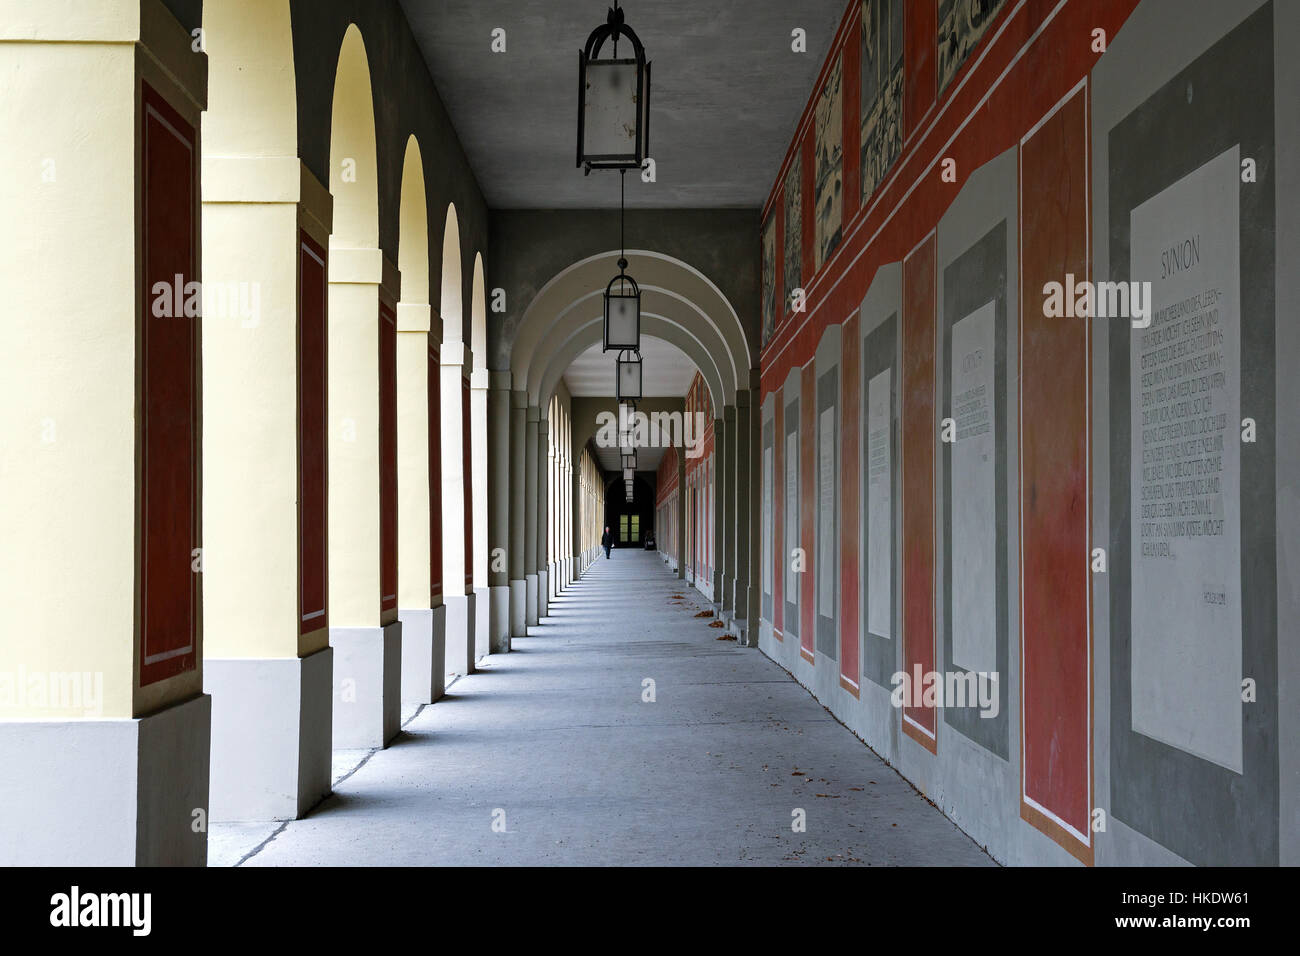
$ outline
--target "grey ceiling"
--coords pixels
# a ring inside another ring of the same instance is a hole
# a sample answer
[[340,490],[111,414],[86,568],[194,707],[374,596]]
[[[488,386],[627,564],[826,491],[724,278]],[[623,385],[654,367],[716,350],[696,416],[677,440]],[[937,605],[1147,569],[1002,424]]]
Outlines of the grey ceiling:
[[[644,184],[637,175],[627,175],[627,205],[646,207],[757,207],[765,201],[846,4],[844,0],[635,0],[622,4],[628,23],[643,41],[652,65],[650,152],[657,165],[657,183]],[[585,177],[575,166],[578,52],[611,5],[603,0],[400,0],[491,208],[598,208],[618,205],[618,177],[608,171]],[[807,32],[807,53],[791,52],[791,31],[798,26]],[[506,53],[491,53],[492,30],[506,30]]]
[[[665,340],[643,334],[640,338],[643,376],[642,397],[683,397],[688,390],[696,372],[696,365],[681,349]],[[562,376],[572,397],[600,397],[613,396],[615,389],[615,365],[617,352],[602,352],[602,343],[597,343],[576,357]]]

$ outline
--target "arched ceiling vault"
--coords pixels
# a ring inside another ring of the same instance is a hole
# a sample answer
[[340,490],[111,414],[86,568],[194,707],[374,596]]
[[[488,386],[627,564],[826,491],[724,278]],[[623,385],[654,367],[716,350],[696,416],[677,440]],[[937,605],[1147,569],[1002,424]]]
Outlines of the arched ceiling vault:
[[[593,344],[601,341],[603,334],[603,316],[598,315],[571,331],[566,338],[557,343],[544,369],[540,369],[535,389],[529,384],[529,403],[545,408],[564,373],[574,359]],[[708,352],[691,331],[669,318],[642,310],[642,332],[675,344],[695,363],[709,389],[715,410],[720,411],[719,396],[726,393],[719,370]],[[611,373],[614,360],[611,354]]]
[[[702,369],[709,368],[713,374],[706,376],[716,407],[734,403],[737,387],[747,387],[751,354],[742,326],[728,300],[708,278],[681,260],[650,251],[628,250],[628,271],[641,286],[643,319],[651,314],[666,323],[664,338],[681,347]],[[543,392],[543,380],[551,381],[550,390],[568,362],[552,375],[552,359],[562,346],[574,347],[574,333],[589,326],[593,312],[602,312],[601,297],[613,272],[618,253],[611,251],[576,262],[549,280],[527,308],[513,344],[511,366],[513,382],[528,391],[530,404],[538,403]],[[694,343],[692,348],[703,349],[706,359],[702,361],[687,348],[686,340]],[[687,340],[671,339],[681,331],[689,332]],[[643,331],[653,335],[647,324],[643,320]],[[592,344],[588,336],[582,348]]]

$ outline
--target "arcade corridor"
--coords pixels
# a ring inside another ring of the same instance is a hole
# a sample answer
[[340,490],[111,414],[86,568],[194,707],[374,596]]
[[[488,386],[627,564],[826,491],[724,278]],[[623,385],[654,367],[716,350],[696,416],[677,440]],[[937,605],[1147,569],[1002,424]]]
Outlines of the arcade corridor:
[[209,879],[257,877],[202,867],[311,864],[962,863],[1063,867],[1300,865],[1300,284],[1300,0],[320,0],[0,0],[0,866],[187,866]]
[[[666,569],[656,554],[640,550],[615,551],[611,560],[600,559],[552,607],[533,637],[516,640],[509,656],[490,658],[477,673],[457,680],[438,704],[404,714],[403,732],[383,751],[336,754],[335,793],[307,818],[282,825],[216,824],[210,834],[209,865],[666,865],[743,864],[992,865],[989,857],[769,659],[745,650],[697,615],[707,604]],[[806,811],[806,831],[795,832],[793,813]],[[646,679],[654,680],[654,702],[642,702]]]

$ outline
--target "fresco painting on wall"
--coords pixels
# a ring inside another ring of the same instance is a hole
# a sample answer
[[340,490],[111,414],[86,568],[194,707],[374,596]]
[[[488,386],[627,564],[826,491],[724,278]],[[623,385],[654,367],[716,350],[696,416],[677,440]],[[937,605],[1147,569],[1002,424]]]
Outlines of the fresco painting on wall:
[[770,339],[774,329],[775,315],[775,215],[769,217],[768,221],[762,232],[762,260],[761,264],[762,298],[762,342],[764,346]]
[[815,267],[819,269],[839,243],[841,238],[843,165],[842,78],[842,57],[836,57],[818,104],[816,115],[815,163],[816,255]]
[[796,154],[791,163],[784,183],[785,211],[784,261],[784,291],[785,303],[783,311],[790,308],[794,290],[801,287],[802,249],[802,165],[801,158]]
[[978,44],[989,26],[1005,4],[1005,0],[938,0],[938,34],[939,92],[943,92],[952,80],[973,48]]
[[903,21],[902,0],[863,0],[861,7],[861,142],[860,159],[861,195],[864,205],[901,152],[902,138],[903,62]]

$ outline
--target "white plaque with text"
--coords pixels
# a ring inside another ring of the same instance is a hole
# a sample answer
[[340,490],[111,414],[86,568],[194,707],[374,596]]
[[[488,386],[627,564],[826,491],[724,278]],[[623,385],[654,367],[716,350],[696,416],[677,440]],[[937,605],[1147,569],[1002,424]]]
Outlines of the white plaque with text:
[[[793,569],[793,551],[802,545],[799,540],[798,483],[798,431],[787,434],[785,456],[786,483],[785,524],[785,601],[792,604],[798,604],[799,595],[798,576]],[[792,629],[797,626],[797,622],[786,620],[786,626]]]
[[867,592],[867,626],[870,633],[888,639],[892,638],[891,556],[892,552],[891,387],[891,370],[887,367],[869,380],[867,399],[867,532],[866,538]]
[[769,446],[763,449],[763,491],[762,506],[763,510],[762,569],[761,577],[764,594],[771,594],[773,590],[773,560],[772,556],[773,528],[773,448]]
[[1130,335],[1131,441],[1130,453],[1132,729],[1237,772],[1242,772],[1242,681],[1240,471],[1240,353],[1239,148],[1234,146],[1135,208],[1131,214],[1131,280],[1151,283],[1151,323],[1146,329],[1114,324],[1110,334]]
[[996,307],[992,300],[953,324],[951,336],[951,407],[949,413],[956,425],[951,453],[951,568],[953,665],[976,672],[996,672],[996,533],[995,466],[996,462],[995,371]]
[[819,414],[819,524],[817,573],[819,589],[818,609],[822,617],[834,617],[835,574],[836,564],[834,557],[835,531],[835,443],[837,439],[835,424],[835,408],[830,406]]

